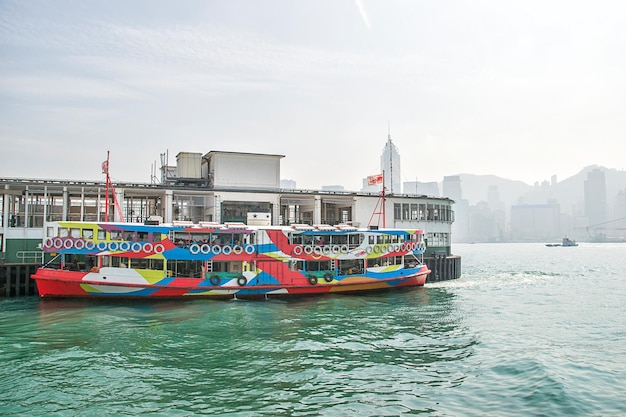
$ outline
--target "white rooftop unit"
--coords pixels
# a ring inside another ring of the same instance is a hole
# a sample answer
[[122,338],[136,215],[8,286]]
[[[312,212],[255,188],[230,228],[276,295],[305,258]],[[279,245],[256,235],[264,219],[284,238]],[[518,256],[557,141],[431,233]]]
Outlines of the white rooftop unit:
[[201,166],[202,154],[193,152],[180,152],[176,155],[177,167],[177,173],[176,177],[180,178],[201,179]]
[[226,187],[256,189],[280,189],[280,159],[285,156],[279,155],[233,152],[212,151],[204,155],[204,160],[203,164],[206,176],[210,179],[213,187]]

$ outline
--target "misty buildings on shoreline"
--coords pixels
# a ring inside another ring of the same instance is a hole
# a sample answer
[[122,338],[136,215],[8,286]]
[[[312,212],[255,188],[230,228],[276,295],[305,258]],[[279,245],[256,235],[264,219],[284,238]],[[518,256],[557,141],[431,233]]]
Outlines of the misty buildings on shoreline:
[[[560,241],[564,237],[585,241],[626,241],[626,172],[594,166],[585,168],[578,174],[561,182],[554,175],[550,180],[530,186],[521,182],[503,179],[495,176],[459,175],[444,176],[442,183],[432,182],[406,181],[399,183],[402,178],[400,152],[389,137],[381,155],[381,170],[385,172],[385,191],[392,194],[421,195],[449,198],[454,201],[455,220],[452,226],[452,242],[539,242]],[[374,192],[381,187],[369,186],[364,178],[362,191]]]
[[[515,182],[498,178],[500,185],[493,185],[495,177],[487,176],[481,180],[479,176],[457,176],[445,177],[443,183],[443,195],[454,200],[455,220],[452,231],[452,242],[543,242],[560,241],[564,236],[582,241],[603,242],[626,241],[626,172],[597,167],[587,167],[578,174],[560,183],[553,177],[551,181],[531,186],[512,200],[504,201],[500,196],[500,190]],[[482,195],[474,195],[473,199],[478,201],[472,205],[460,194],[463,184],[463,177],[474,182],[482,181]]]

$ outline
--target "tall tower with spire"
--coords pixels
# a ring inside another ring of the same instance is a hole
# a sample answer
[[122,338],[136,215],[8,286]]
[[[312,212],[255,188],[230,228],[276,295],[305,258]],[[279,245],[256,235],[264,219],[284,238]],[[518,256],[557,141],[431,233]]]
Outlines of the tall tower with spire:
[[397,194],[402,192],[401,187],[401,172],[400,155],[397,147],[393,144],[390,133],[390,125],[388,128],[388,139],[381,156],[381,168],[384,173],[384,187],[386,188],[386,192],[390,194],[396,193]]

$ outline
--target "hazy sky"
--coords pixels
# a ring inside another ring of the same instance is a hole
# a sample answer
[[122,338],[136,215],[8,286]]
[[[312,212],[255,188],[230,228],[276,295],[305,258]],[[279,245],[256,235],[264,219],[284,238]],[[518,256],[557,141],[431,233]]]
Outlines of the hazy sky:
[[281,177],[295,180],[299,188],[316,188],[337,183],[351,190],[361,189],[361,178],[377,173],[390,121],[392,138],[402,156],[402,181],[441,181],[443,176],[462,173],[491,174],[532,183],[557,175],[560,181],[593,164],[619,169],[626,167],[626,1],[539,0],[405,1],[390,0],[92,1],[0,1],[0,177],[102,179],[100,165],[110,149],[112,177],[117,180],[149,182],[152,164],[168,149],[172,165],[178,152],[237,151],[283,155]]

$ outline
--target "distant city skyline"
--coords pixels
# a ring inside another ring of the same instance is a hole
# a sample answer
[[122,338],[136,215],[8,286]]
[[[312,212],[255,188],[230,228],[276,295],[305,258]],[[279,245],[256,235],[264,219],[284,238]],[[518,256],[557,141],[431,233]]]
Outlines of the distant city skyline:
[[126,2],[61,0],[55,2],[6,0],[0,3],[0,177],[101,179],[100,164],[111,150],[111,176],[119,181],[150,182],[151,167],[166,150],[207,153],[212,150],[285,155],[281,175],[308,190],[339,183],[348,190],[360,190],[363,178],[380,170],[379,154],[389,131],[403,156],[401,181],[440,182],[444,176],[466,173],[491,174],[532,184],[557,176],[566,179],[590,164],[625,170],[626,95],[623,23],[626,1],[600,0],[591,4],[563,0],[426,2],[386,1],[216,1],[190,0],[182,4],[160,0]]

